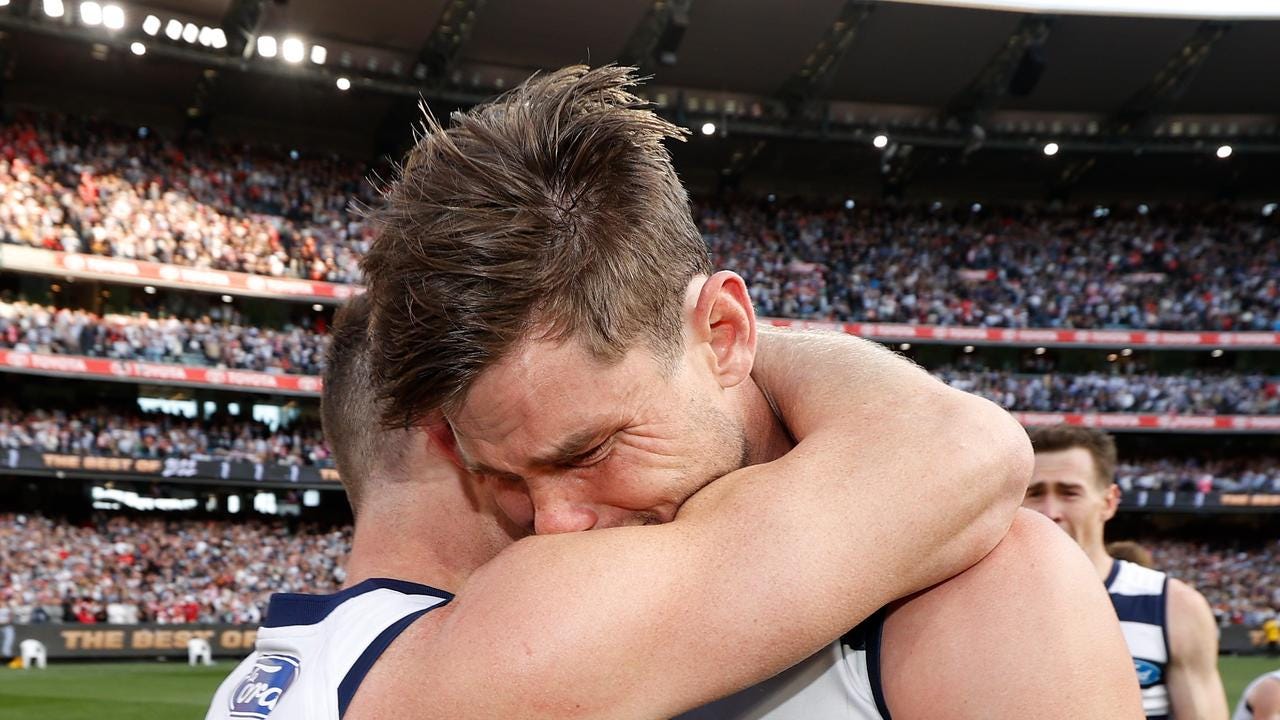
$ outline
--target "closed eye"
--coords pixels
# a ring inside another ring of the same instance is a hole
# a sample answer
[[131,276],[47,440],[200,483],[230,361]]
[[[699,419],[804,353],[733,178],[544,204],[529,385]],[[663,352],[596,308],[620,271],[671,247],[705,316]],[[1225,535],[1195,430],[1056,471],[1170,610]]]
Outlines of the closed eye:
[[591,449],[583,453],[581,453],[569,459],[565,464],[570,467],[581,468],[590,467],[600,463],[607,458],[612,447],[612,437]]

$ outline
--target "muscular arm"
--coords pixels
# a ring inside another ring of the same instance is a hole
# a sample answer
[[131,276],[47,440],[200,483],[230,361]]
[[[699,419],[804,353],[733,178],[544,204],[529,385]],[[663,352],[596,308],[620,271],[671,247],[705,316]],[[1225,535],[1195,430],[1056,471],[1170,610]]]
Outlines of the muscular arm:
[[1173,712],[1181,720],[1226,720],[1228,716],[1227,701],[1218,668],[1218,634],[1210,606],[1200,593],[1179,580],[1171,579],[1168,586],[1167,603],[1170,656],[1168,685]]
[[[415,624],[390,648],[356,697],[360,717],[419,717],[626,718],[671,716],[760,681],[803,659],[892,600],[938,582],[987,554],[1007,528],[1016,499],[1003,518],[988,508],[996,495],[1021,493],[1033,461],[1025,434],[996,407],[941,384],[910,363],[861,343],[814,346],[829,370],[807,395],[821,409],[806,413],[797,394],[782,392],[781,408],[801,442],[793,451],[771,463],[745,468],[707,486],[683,506],[674,522],[659,526],[608,529],[522,539],[478,571],[436,624]],[[430,699],[416,710],[402,701],[407,697]],[[833,414],[826,424],[817,421],[822,410]],[[841,364],[858,370],[840,375]]]
[[[987,400],[950,388],[913,365],[920,386],[934,385],[928,390],[963,407],[962,414],[985,427],[981,435],[956,427],[948,435],[963,445],[962,453],[982,455],[985,444],[991,442],[988,473],[940,472],[896,488],[875,483],[866,491],[891,494],[900,502],[893,513],[910,531],[899,540],[903,561],[922,566],[921,571],[940,580],[953,576],[978,561],[1005,536],[1025,494],[1029,473],[1016,471],[1030,449],[1025,431],[1007,412]],[[908,363],[879,344],[845,334],[760,330],[758,340],[759,348],[752,376],[773,402],[789,430],[799,439],[817,432],[846,433],[846,453],[863,452],[870,443],[896,448],[895,437],[876,429],[905,403],[910,407],[909,388],[880,388],[885,372]],[[949,468],[950,456],[926,444],[912,450],[926,455],[935,468]]]
[[1253,712],[1253,720],[1280,720],[1280,680],[1270,679],[1264,681],[1255,687],[1246,699]]
[[944,717],[950,720],[1142,720],[1143,712],[1137,678],[1111,602],[1088,559],[1074,542],[1042,515],[1022,509],[1005,539],[980,563],[956,577],[896,605],[886,620],[882,664],[887,705],[897,720]]

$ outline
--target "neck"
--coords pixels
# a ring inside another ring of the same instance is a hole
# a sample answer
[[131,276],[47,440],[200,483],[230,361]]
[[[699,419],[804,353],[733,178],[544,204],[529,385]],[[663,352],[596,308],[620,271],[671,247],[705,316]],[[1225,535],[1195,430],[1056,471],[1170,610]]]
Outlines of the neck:
[[1111,571],[1115,561],[1112,557],[1107,554],[1104,543],[1100,542],[1094,542],[1083,548],[1094,566],[1098,575],[1101,580],[1105,581],[1109,575]]
[[789,433],[762,390],[753,379],[748,379],[745,383],[743,400],[745,412],[748,453],[748,464],[752,465],[770,462],[783,456],[795,446]]
[[357,516],[352,548],[345,567],[347,574],[345,586],[350,586],[369,578],[384,577],[416,582],[456,593],[476,569],[492,558],[512,541],[513,535],[502,528],[493,517],[465,504],[448,502],[437,493],[423,493],[420,486],[381,494],[375,502],[367,502]]
[[345,566],[347,576],[344,586],[349,587],[369,578],[382,577],[416,582],[452,592],[458,588],[474,568],[460,567],[447,556],[439,552],[436,538],[432,538],[425,523],[406,520],[403,515],[392,517],[371,508],[364,508],[356,522],[352,548]]

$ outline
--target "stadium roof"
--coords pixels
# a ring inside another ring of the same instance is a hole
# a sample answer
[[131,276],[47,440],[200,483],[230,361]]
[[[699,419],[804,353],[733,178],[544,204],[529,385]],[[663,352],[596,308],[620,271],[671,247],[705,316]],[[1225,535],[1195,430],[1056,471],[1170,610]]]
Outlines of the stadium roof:
[[[120,32],[84,26],[76,12],[80,0],[67,0],[62,18],[50,18],[43,5],[64,0],[14,0],[0,11],[8,101],[66,105],[84,113],[112,107],[123,113],[167,113],[169,117],[216,115],[222,127],[288,126],[297,137],[333,145],[405,136],[419,92],[447,109],[492,95],[536,71],[578,62],[639,64],[652,78],[648,97],[692,129],[708,122],[736,137],[867,140],[882,130],[917,146],[947,147],[967,153],[980,147],[1024,150],[1055,138],[1092,151],[1200,152],[1231,140],[1258,153],[1280,153],[1280,100],[1269,70],[1280,66],[1280,21],[1037,14],[952,7],[970,0],[887,2],[872,0],[486,0],[310,0],[152,0],[145,7],[123,2],[128,23]],[[142,32],[143,18],[152,13],[161,21],[224,29],[232,47],[217,50]],[[263,35],[326,47],[324,64],[261,58],[255,40]],[[1008,0],[1015,3],[1177,3],[1185,0]],[[133,41],[147,45],[146,55],[135,58],[128,49]],[[334,88],[338,75],[352,81],[351,93]],[[1223,8],[1253,0],[1212,3]],[[237,53],[239,36],[249,45]]]

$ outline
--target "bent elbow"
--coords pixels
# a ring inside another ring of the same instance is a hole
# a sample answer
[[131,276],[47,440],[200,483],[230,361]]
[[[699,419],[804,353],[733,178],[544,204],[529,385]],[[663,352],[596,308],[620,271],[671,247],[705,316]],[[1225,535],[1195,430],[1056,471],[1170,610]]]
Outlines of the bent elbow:
[[965,443],[970,450],[969,466],[974,470],[968,476],[975,481],[966,491],[977,504],[977,521],[974,525],[975,539],[983,547],[992,548],[1006,535],[1023,500],[1034,468],[1034,454],[1028,434],[1012,415],[990,401],[974,396],[965,398],[965,414],[976,434]]

